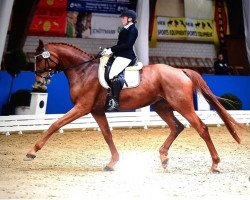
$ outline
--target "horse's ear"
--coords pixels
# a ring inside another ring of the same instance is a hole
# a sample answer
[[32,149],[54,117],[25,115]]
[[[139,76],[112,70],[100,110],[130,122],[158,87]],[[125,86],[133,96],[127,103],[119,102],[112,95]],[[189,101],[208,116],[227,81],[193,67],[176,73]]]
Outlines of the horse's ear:
[[44,48],[44,44],[42,40],[40,38],[39,40],[39,48]]

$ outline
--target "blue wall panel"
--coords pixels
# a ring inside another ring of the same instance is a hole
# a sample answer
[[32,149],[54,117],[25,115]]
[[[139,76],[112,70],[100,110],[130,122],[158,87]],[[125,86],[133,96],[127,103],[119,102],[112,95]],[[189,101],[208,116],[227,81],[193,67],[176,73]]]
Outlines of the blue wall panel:
[[[12,77],[6,72],[0,71],[0,113],[2,113],[2,109],[4,104],[7,104],[10,90]],[[34,82],[34,73],[28,72],[23,72],[19,74],[14,80],[12,92],[12,94],[16,92],[17,90],[24,89],[30,90],[32,89],[32,85]]]
[[53,76],[51,82],[48,86],[47,93],[48,91],[48,100],[46,113],[49,114],[62,114],[67,112],[73,107],[73,103],[71,101],[70,97],[68,81],[64,73],[58,73]]
[[239,98],[241,99],[243,106],[242,104],[242,109],[245,110],[250,110],[250,76],[218,76],[204,75],[203,77],[204,79],[207,83],[210,88],[216,96],[221,96],[226,93],[230,93],[235,95]]
[[[203,77],[215,95],[220,96],[226,93],[230,93],[235,95],[240,98],[243,103],[243,110],[250,110],[250,76],[223,76],[205,75]],[[71,109],[73,105],[70,99],[69,89],[67,80],[63,72],[53,75],[51,83],[48,86],[48,100],[46,114],[60,114],[65,113]],[[2,106],[7,103],[9,91],[11,83],[11,77],[7,72],[0,71],[0,115],[2,112]],[[15,78],[14,82],[13,93],[20,89],[24,89],[31,90],[34,82],[34,73],[30,72],[22,72]]]
[[[47,93],[48,91],[48,99],[46,113],[49,114],[61,114],[65,113],[70,110],[73,106],[72,101],[71,103],[69,91],[68,82],[64,74],[65,73],[58,73],[53,76],[51,82],[48,86]],[[15,78],[13,87],[12,94],[16,92],[18,90],[23,89],[32,90],[32,86],[34,83],[34,73],[30,72],[22,72]],[[2,106],[7,103],[8,99],[9,91],[11,83],[11,77],[8,73],[4,72],[0,72],[0,112],[2,115]]]

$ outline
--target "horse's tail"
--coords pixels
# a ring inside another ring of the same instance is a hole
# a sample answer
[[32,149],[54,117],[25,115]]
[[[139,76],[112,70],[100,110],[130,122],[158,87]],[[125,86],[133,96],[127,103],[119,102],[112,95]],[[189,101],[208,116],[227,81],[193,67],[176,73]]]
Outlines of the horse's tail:
[[244,126],[235,121],[232,117],[221,104],[216,97],[212,92],[206,83],[200,75],[196,72],[192,70],[187,69],[183,69],[183,70],[185,73],[192,81],[194,89],[194,91],[198,91],[203,95],[206,100],[215,110],[224,122],[228,130],[234,139],[239,143],[240,143],[240,139],[236,132],[235,127],[235,126],[242,127]]

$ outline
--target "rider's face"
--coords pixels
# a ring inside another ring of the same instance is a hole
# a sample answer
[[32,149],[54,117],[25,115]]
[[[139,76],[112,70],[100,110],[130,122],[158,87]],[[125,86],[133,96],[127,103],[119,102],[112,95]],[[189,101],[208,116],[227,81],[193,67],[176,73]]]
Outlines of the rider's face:
[[124,27],[128,22],[128,17],[124,16],[122,17],[121,18],[121,22]]
[[122,18],[121,16],[121,22],[123,26],[127,25],[128,23],[132,21],[132,18],[128,18],[127,16],[123,16]]

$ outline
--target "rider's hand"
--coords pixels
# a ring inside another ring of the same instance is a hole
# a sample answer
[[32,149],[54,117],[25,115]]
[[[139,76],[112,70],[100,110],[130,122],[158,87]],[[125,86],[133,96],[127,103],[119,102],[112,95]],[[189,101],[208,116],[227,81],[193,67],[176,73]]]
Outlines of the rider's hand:
[[113,53],[111,49],[112,48],[105,48],[101,53],[102,56],[108,56],[112,54]]

